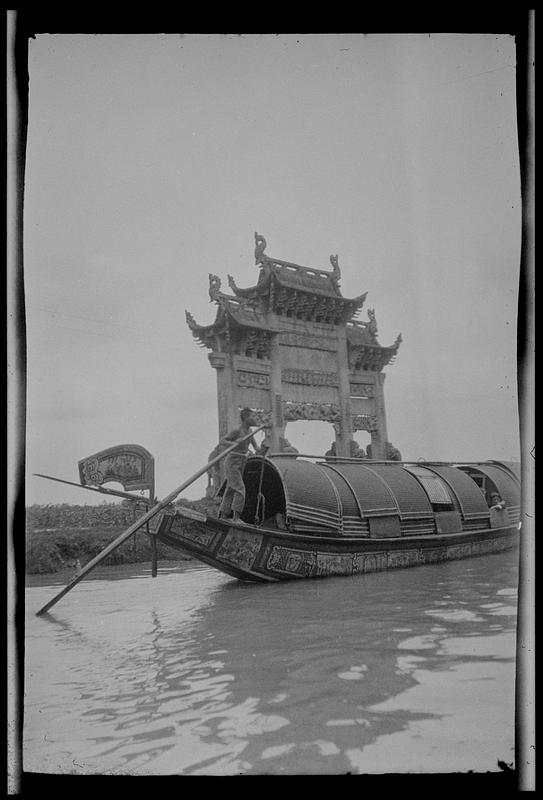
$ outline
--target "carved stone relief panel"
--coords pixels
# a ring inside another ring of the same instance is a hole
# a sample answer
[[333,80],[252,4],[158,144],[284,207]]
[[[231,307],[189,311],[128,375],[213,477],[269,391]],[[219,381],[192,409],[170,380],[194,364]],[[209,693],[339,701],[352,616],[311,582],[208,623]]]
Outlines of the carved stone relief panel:
[[337,387],[339,384],[339,376],[337,372],[327,372],[319,370],[290,368],[282,370],[281,375],[282,381],[288,383],[316,386],[328,386]]
[[352,416],[362,415],[365,416],[371,415],[376,413],[376,406],[374,398],[350,397],[350,407]]
[[268,389],[270,385],[270,375],[265,373],[247,371],[245,370],[236,370],[237,383],[239,387],[251,387]]
[[303,403],[307,402],[319,405],[325,404],[327,405],[339,403],[339,391],[337,387],[325,386],[309,386],[298,384],[283,384],[282,389],[282,395],[284,400],[292,403]]
[[284,332],[279,334],[279,343],[284,346],[329,351],[337,351],[337,339],[332,337],[327,337],[316,335],[307,334],[295,332]]
[[356,383],[350,382],[350,391],[351,397],[360,397],[364,398],[366,397],[370,398],[374,397],[375,392],[375,388],[373,384],[369,383]]
[[363,430],[370,432],[378,430],[379,424],[377,415],[365,415],[359,414],[352,417],[352,431]]
[[329,403],[301,402],[283,401],[283,417],[285,421],[308,420],[314,420],[325,421],[333,423],[341,421],[341,413],[338,405]]

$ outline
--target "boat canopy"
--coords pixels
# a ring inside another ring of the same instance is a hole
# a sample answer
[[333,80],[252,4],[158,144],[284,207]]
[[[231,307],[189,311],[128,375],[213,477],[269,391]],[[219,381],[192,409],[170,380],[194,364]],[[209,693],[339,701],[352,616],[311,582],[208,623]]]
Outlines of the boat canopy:
[[422,466],[418,465],[406,465],[405,469],[415,475],[425,490],[432,504],[442,504],[449,505],[453,502],[450,490],[444,480],[438,475],[425,467]]
[[246,502],[242,519],[251,524],[276,524],[278,514],[287,530],[330,536],[398,536],[410,534],[431,534],[442,531],[446,519],[446,529],[451,531],[490,527],[490,510],[481,482],[486,478],[498,489],[507,507],[511,521],[517,519],[520,500],[520,485],[513,472],[496,462],[484,462],[466,466],[448,464],[353,461],[311,461],[303,457],[276,455],[265,458],[254,456],[248,458],[245,468]]
[[465,472],[455,466],[426,464],[425,466],[431,471],[442,477],[448,485],[457,501],[464,521],[477,521],[489,519],[489,508],[485,497],[476,481]]
[[507,462],[497,462],[496,465],[501,468],[513,473],[517,479],[520,484],[521,480],[521,464],[518,462],[513,462],[509,461]]
[[484,477],[483,486],[487,500],[490,501],[490,496],[493,492],[497,492],[505,503],[505,507],[512,522],[518,522],[520,518],[520,479],[510,465],[494,463],[483,463],[476,465],[471,465],[464,467],[460,466],[460,469],[465,471],[472,477],[477,477],[478,473]]

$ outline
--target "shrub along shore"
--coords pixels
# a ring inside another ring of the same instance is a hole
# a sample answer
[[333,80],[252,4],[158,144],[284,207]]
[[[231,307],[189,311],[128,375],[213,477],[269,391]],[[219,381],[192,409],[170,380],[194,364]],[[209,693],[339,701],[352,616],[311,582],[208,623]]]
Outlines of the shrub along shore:
[[[67,504],[40,506],[36,505],[26,508],[26,573],[31,574],[53,573],[64,569],[82,567],[145,513],[145,506],[136,506],[128,500],[119,504],[105,503],[98,506],[75,506]],[[152,557],[151,543],[144,527],[131,536],[103,560],[103,565],[117,565],[150,561]],[[157,542],[157,554],[159,560],[175,561],[190,560],[190,556]],[[196,501],[181,500],[181,504],[209,513],[213,507],[207,499]]]

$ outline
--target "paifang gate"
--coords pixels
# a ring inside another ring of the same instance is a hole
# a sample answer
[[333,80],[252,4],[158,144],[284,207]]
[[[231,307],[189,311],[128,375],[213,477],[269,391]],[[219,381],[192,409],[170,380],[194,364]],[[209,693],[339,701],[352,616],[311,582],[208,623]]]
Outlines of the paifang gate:
[[209,360],[217,375],[219,437],[238,425],[240,408],[252,407],[258,423],[269,425],[272,452],[282,452],[285,446],[285,428],[288,422],[298,420],[317,420],[329,422],[334,428],[336,456],[351,457],[354,432],[364,430],[371,434],[371,458],[376,459],[390,458],[383,388],[385,375],[382,368],[394,361],[401,342],[401,333],[390,347],[378,344],[375,311],[368,308],[366,322],[356,319],[364,304],[367,292],[351,299],[342,296],[339,283],[341,275],[337,255],[330,256],[332,270],[311,268],[267,256],[265,238],[255,232],[255,262],[260,271],[256,285],[242,289],[228,276],[231,293],[221,292],[221,279],[209,274],[209,296],[217,305],[216,319],[211,325],[201,325],[186,311],[187,323],[195,339],[209,350]]

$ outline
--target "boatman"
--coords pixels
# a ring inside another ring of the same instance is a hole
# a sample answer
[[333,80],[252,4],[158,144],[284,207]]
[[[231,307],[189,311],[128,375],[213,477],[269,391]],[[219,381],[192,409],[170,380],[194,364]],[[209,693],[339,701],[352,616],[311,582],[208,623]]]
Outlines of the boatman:
[[[240,516],[245,503],[245,486],[242,478],[249,446],[253,447],[255,453],[261,452],[252,436],[241,443],[226,456],[224,464],[225,470],[225,476],[227,483],[219,510],[219,517],[231,519],[240,523]],[[250,408],[245,408],[240,411],[241,426],[231,431],[219,441],[219,445],[231,446],[234,442],[250,433],[250,428],[257,425]]]

